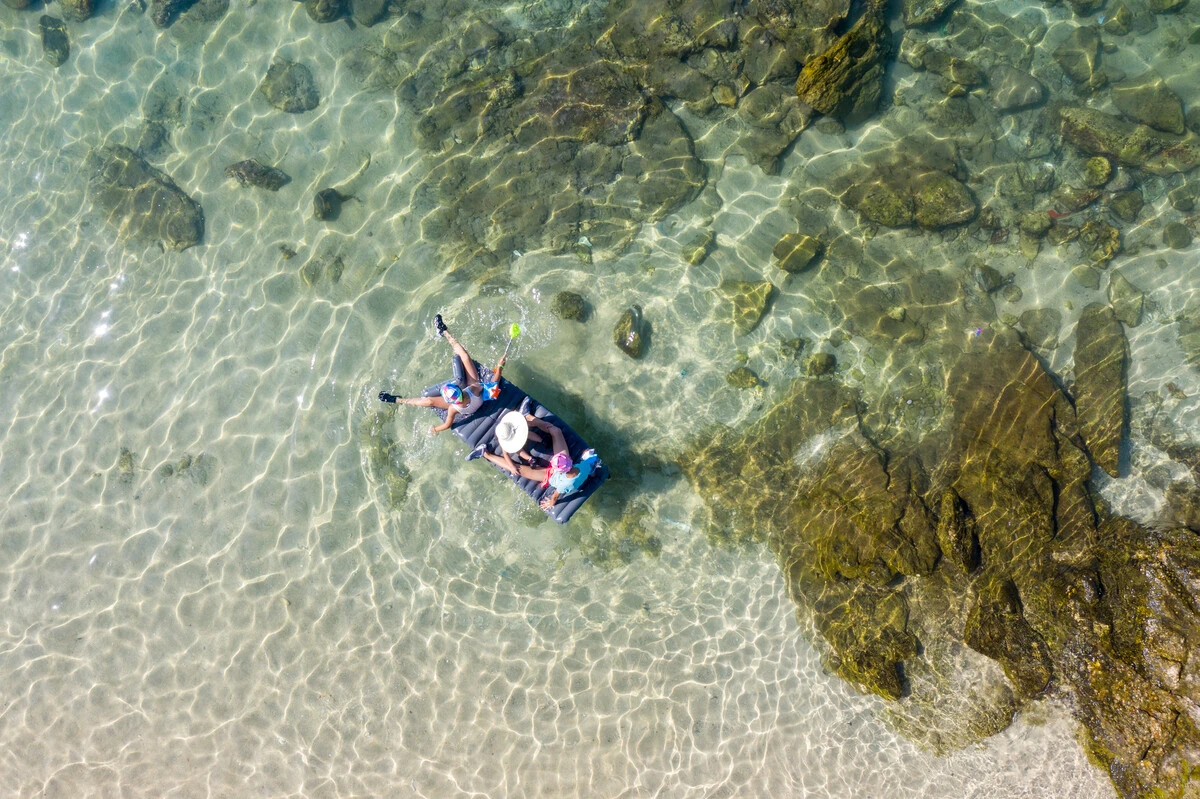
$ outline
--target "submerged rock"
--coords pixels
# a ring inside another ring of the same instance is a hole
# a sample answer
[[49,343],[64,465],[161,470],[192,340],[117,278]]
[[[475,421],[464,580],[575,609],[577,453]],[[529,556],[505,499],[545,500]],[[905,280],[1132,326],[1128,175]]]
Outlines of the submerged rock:
[[915,223],[926,229],[936,230],[951,226],[964,224],[974,219],[978,211],[978,204],[971,192],[963,183],[942,172],[931,172],[919,176],[912,190]]
[[756,328],[765,314],[775,293],[774,285],[768,281],[749,282],[745,281],[723,281],[718,287],[718,291],[732,305],[732,316],[736,335],[744,335]]
[[980,588],[977,602],[968,619],[964,639],[969,646],[999,662],[1020,696],[1031,697],[1042,691],[1048,684],[1052,674],[1052,666],[1048,649],[1045,643],[1024,617],[1016,585],[1009,579],[995,575]]
[[1116,216],[1125,221],[1130,222],[1135,221],[1145,203],[1140,190],[1134,188],[1115,193],[1109,201],[1109,207]]
[[3,0],[4,4],[9,7],[18,10],[22,10],[27,8],[32,4],[32,0]]
[[877,108],[882,92],[886,61],[890,53],[890,36],[884,16],[884,4],[872,3],[853,27],[824,52],[805,63],[796,83],[796,92],[800,99],[818,111],[850,125],[859,124],[872,115]]
[[823,250],[823,246],[817,238],[798,233],[784,235],[773,248],[773,256],[777,259],[779,268],[790,274],[797,274],[808,270]]
[[943,493],[939,507],[937,529],[937,538],[943,557],[956,566],[965,574],[971,573],[979,566],[980,560],[979,544],[974,521],[966,505],[952,488],[947,488]]
[[568,291],[560,291],[555,294],[551,303],[551,310],[554,315],[561,319],[568,321],[585,322],[588,315],[586,299],[579,294]]
[[334,221],[339,218],[343,201],[352,197],[343,194],[332,187],[317,191],[314,197],[314,219],[321,221]]
[[1189,228],[1181,222],[1171,222],[1164,227],[1163,232],[1163,241],[1164,245],[1172,249],[1180,250],[1188,248],[1194,239]]
[[1108,295],[1109,301],[1117,318],[1128,327],[1135,327],[1139,325],[1142,319],[1145,299],[1144,293],[1130,282],[1119,272],[1114,271],[1111,275],[1108,287]]
[[1096,156],[1089,159],[1083,164],[1082,179],[1087,186],[1095,188],[1103,187],[1111,178],[1113,171],[1111,162],[1103,156]]
[[351,16],[357,24],[369,27],[380,21],[387,12],[388,0],[350,0]]
[[271,66],[258,89],[271,105],[281,110],[291,113],[302,113],[314,109],[320,102],[320,96],[311,72],[306,65],[285,60],[277,60]]
[[640,358],[644,351],[648,332],[647,325],[643,318],[641,306],[633,305],[622,313],[614,327],[613,340],[617,347],[628,356],[635,359]]
[[39,20],[39,28],[41,34],[44,58],[55,67],[61,66],[68,59],[70,47],[68,36],[64,22],[57,18],[46,15],[42,15]]
[[906,27],[913,27],[933,24],[938,21],[957,0],[904,0],[902,7],[904,23]]
[[1033,308],[1023,312],[1020,317],[1020,325],[1026,339],[1032,346],[1045,349],[1053,349],[1057,347],[1059,342],[1059,333],[1062,323],[1061,313],[1053,308]]
[[179,15],[191,7],[197,0],[150,0],[149,13],[154,24],[160,28],[165,28],[171,25]]
[[726,382],[730,387],[738,389],[744,389],[757,387],[761,382],[758,376],[751,370],[744,366],[739,366],[726,375]]
[[91,17],[93,13],[93,0],[59,0],[60,6],[64,17],[70,20],[79,22],[85,21]]
[[805,361],[805,373],[810,376],[814,377],[818,377],[832,374],[836,370],[837,362],[834,354],[826,352],[816,352]]
[[1113,87],[1111,95],[1113,103],[1122,114],[1134,121],[1168,133],[1181,135],[1185,132],[1183,106],[1181,98],[1155,76],[1147,76],[1135,82],[1133,81]]
[[204,230],[204,216],[201,207],[178,187],[170,177],[151,166],[130,149],[120,146],[98,148],[88,159],[93,172],[92,185],[96,204],[107,212],[109,221],[118,226],[120,233],[133,238],[160,242],[167,249],[182,250],[201,241]]
[[1129,358],[1128,347],[1121,325],[1111,307],[1092,303],[1084,311],[1076,327],[1075,374],[1076,408],[1081,434],[1095,462],[1112,477],[1119,477],[1120,448],[1126,428],[1126,376]]
[[[882,452],[861,433],[862,405],[831,381],[799,381],[745,430],[720,429],[692,445],[682,459],[684,471],[712,513],[714,539],[769,538],[792,597],[808,613],[830,649],[828,666],[861,689],[893,699],[907,693],[904,708],[939,703],[952,676],[968,668],[958,682],[976,685],[981,676],[945,637],[955,636],[1000,664],[1021,705],[1056,682],[1073,694],[1073,708],[1087,730],[1086,747],[1107,768],[1119,792],[1129,796],[1177,795],[1200,749],[1200,731],[1178,721],[1200,697],[1183,664],[1200,645],[1200,617],[1191,594],[1200,582],[1200,536],[1185,530],[1153,533],[1110,513],[1091,490],[1091,464],[1079,446],[1074,409],[1036,358],[1005,334],[986,332],[972,339],[967,352],[945,363],[949,410],[944,429],[928,430],[915,458],[906,448]],[[976,730],[977,737],[994,733],[1013,717],[1014,704],[997,701],[996,722]],[[910,677],[919,674],[943,674],[935,686]],[[933,532],[929,504],[938,504],[938,533]],[[794,481],[771,480],[783,469],[796,476]],[[963,562],[976,564],[970,580],[962,574]]]
[[1104,72],[1099,70],[1098,63],[1100,48],[1100,37],[1095,28],[1087,26],[1074,27],[1066,39],[1053,51],[1053,57],[1071,81],[1090,89],[1100,88],[1108,81]]
[[1045,88],[1036,78],[1024,71],[1002,64],[993,69],[990,78],[990,95],[996,108],[1004,112],[1013,112],[1033,107],[1042,103],[1045,98]]
[[1091,108],[1066,107],[1059,110],[1063,139],[1086,154],[1110,156],[1124,165],[1138,167],[1157,176],[1189,171],[1200,164],[1200,137],[1190,132],[1181,137],[1157,131],[1147,126],[1133,123]]
[[306,12],[310,18],[319,23],[331,22],[339,18],[344,12],[343,0],[302,0]]
[[237,180],[242,187],[249,186],[275,191],[290,182],[291,178],[282,170],[264,165],[254,159],[248,159],[228,166],[225,170],[226,176]]

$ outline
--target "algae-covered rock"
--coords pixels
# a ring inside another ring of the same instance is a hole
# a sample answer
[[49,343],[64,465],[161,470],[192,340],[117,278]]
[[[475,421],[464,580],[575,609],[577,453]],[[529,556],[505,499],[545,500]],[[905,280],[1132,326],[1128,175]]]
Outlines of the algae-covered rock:
[[979,544],[973,519],[967,506],[952,488],[946,488],[943,493],[940,504],[936,531],[939,545],[944,558],[955,565],[964,573],[969,573],[978,568],[980,560]]
[[888,699],[900,699],[904,689],[899,670],[900,663],[916,654],[918,641],[907,629],[908,611],[906,600],[902,593],[861,585],[852,592],[830,592],[815,608],[818,629],[836,652],[830,664],[834,672],[861,689]]
[[1135,327],[1139,325],[1142,319],[1145,300],[1145,295],[1119,272],[1114,271],[1111,275],[1108,287],[1108,297],[1117,318],[1126,326]]
[[965,185],[947,174],[940,172],[931,172],[919,177],[913,191],[914,219],[919,226],[931,230],[936,230],[951,226],[964,224],[972,220],[978,212],[978,204],[971,192]]
[[797,274],[807,270],[812,266],[823,248],[821,243],[817,238],[799,233],[792,233],[784,236],[778,241],[773,250],[773,255],[777,259],[779,268],[790,274]]
[[832,353],[824,352],[818,352],[809,357],[805,363],[805,370],[806,374],[816,377],[832,374],[835,370],[837,365],[836,357]]
[[1168,133],[1181,135],[1185,132],[1183,106],[1180,97],[1155,76],[1148,76],[1140,79],[1113,87],[1111,94],[1113,103],[1122,114],[1134,121]]
[[1174,249],[1185,249],[1191,245],[1193,238],[1191,231],[1187,226],[1179,222],[1171,222],[1164,227],[1163,232],[1163,243],[1168,247]]
[[560,291],[555,294],[551,302],[551,312],[559,318],[568,321],[585,322],[588,314],[586,301],[583,296],[577,293],[568,291]]
[[194,4],[196,0],[150,0],[149,14],[154,24],[160,28],[165,28],[171,25],[179,15],[188,9]]
[[79,22],[85,21],[91,17],[93,13],[93,0],[59,0],[63,16],[67,19]]
[[1128,34],[1132,26],[1133,16],[1127,5],[1123,2],[1116,2],[1111,8],[1101,26],[1105,32],[1115,35],[1122,36]]
[[1053,225],[1053,221],[1045,212],[1031,211],[1022,215],[1018,222],[1018,226],[1021,232],[1039,238],[1045,235]]
[[65,62],[69,55],[70,48],[68,35],[64,22],[57,18],[46,15],[42,15],[39,19],[39,27],[41,35],[44,57],[47,62],[56,67],[60,66]]
[[1079,237],[1080,242],[1084,244],[1093,262],[1102,266],[1112,260],[1122,249],[1122,244],[1119,230],[1104,220],[1098,219],[1091,219],[1080,228]]
[[1126,429],[1126,376],[1129,358],[1128,346],[1121,325],[1111,307],[1092,303],[1085,308],[1076,328],[1075,367],[1075,386],[1076,408],[1081,434],[1095,462],[1111,476],[1119,477],[1120,448]]
[[1167,175],[1191,170],[1200,164],[1200,137],[1190,132],[1181,137],[1154,130],[1148,126],[1132,123],[1095,109],[1070,107],[1059,109],[1062,135],[1066,141],[1087,154],[1111,156],[1124,165],[1138,167],[1155,175]]
[[706,229],[695,231],[686,238],[682,244],[681,253],[685,260],[691,265],[698,265],[706,259],[715,245],[716,237],[714,231]]
[[806,62],[796,82],[796,92],[800,99],[818,111],[850,125],[860,124],[874,113],[881,97],[886,63],[890,50],[890,36],[881,4],[871,4],[853,27],[824,52]]
[[954,56],[943,50],[933,47],[929,47],[923,51],[921,58],[924,69],[941,76],[954,83],[966,86],[977,86],[986,82],[984,74],[980,68],[971,62]]
[[929,25],[938,21],[957,0],[904,0],[902,7],[903,19],[906,27],[912,27]]
[[770,281],[724,281],[718,286],[718,290],[732,306],[732,315],[735,331],[738,335],[745,335],[756,328],[765,314],[775,293],[775,288]]
[[332,22],[341,16],[344,10],[343,0],[302,0],[306,12],[311,19],[319,23]]
[[304,113],[318,106],[320,97],[313,75],[307,66],[299,63],[281,59],[272,64],[258,89],[273,107],[291,113]]
[[1128,222],[1134,222],[1144,205],[1144,201],[1140,189],[1134,188],[1115,193],[1109,201],[1109,208],[1121,219]]
[[997,66],[990,75],[990,95],[997,110],[1010,113],[1034,107],[1042,103],[1045,98],[1046,91],[1042,83],[1028,73],[1004,64]]
[[1106,157],[1096,156],[1087,160],[1083,165],[1081,177],[1086,186],[1097,188],[1104,186],[1111,179],[1113,171],[1111,162]]
[[1054,59],[1073,82],[1088,88],[1095,89],[1107,82],[1106,74],[1098,69],[1098,61],[1100,49],[1100,37],[1095,28],[1087,26],[1074,27],[1064,41],[1057,46],[1053,53]]
[[726,375],[726,383],[730,386],[737,389],[744,389],[757,387],[761,382],[759,377],[751,370],[744,366],[739,366]]
[[910,193],[883,182],[875,182],[864,190],[855,207],[863,217],[874,223],[890,227],[903,227],[912,225],[915,219],[914,201]]
[[641,306],[633,305],[622,313],[614,327],[613,337],[614,343],[620,350],[630,357],[636,359],[641,357],[645,348],[648,329],[642,315]]
[[158,241],[167,249],[182,250],[201,242],[204,231],[204,216],[201,207],[178,187],[167,175],[154,168],[132,151],[121,146],[99,148],[88,158],[92,173],[92,186],[96,204],[107,213],[108,220],[119,228],[120,233],[135,239]]
[[357,24],[367,27],[374,25],[382,19],[386,12],[389,0],[350,0],[351,17]]
[[254,159],[247,159],[227,166],[225,170],[226,176],[237,180],[242,187],[250,186],[271,191],[276,191],[291,181],[291,177],[280,169],[262,164]]
[[970,647],[998,661],[1020,696],[1035,696],[1047,686],[1053,672],[1049,651],[1044,641],[1024,618],[1016,585],[1010,579],[994,576],[981,585],[977,602],[968,619],[964,640]]

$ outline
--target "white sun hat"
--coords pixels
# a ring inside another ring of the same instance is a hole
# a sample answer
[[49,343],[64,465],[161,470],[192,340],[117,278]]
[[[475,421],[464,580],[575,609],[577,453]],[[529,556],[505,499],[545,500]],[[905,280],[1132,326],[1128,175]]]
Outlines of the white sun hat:
[[510,411],[503,416],[496,427],[495,434],[502,450],[509,453],[519,452],[527,441],[529,429],[527,421],[523,415],[517,411]]

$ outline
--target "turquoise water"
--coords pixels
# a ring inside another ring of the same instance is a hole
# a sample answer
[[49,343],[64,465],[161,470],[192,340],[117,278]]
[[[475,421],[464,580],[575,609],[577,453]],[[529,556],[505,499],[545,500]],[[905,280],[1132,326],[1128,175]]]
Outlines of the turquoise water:
[[[715,425],[751,421],[803,366],[779,353],[779,341],[802,336],[838,354],[840,375],[872,397],[901,389],[905,365],[845,332],[826,284],[784,276],[770,260],[778,237],[818,218],[854,241],[859,260],[838,265],[848,279],[884,283],[891,259],[957,269],[976,256],[1014,273],[1024,295],[998,312],[1056,307],[1066,343],[1078,309],[1104,292],[1072,279],[1070,258],[1044,251],[1033,269],[1019,252],[964,237],[867,230],[829,194],[840,171],[910,132],[925,78],[897,64],[890,88],[907,98],[857,129],[810,128],[769,175],[737,151],[738,117],[676,108],[705,168],[705,188],[671,213],[631,226],[625,246],[597,249],[590,265],[572,253],[520,246],[498,266],[461,259],[461,240],[431,235],[437,203],[425,182],[438,163],[417,145],[418,110],[364,74],[362,48],[387,42],[392,20],[371,27],[313,23],[301,5],[276,0],[232,8],[215,23],[183,19],[163,32],[133,6],[101,4],[92,20],[69,24],[72,56],[59,70],[43,62],[35,12],[0,7],[0,164],[0,487],[8,496],[0,515],[0,752],[0,791],[11,796],[714,796],[1111,797],[1107,776],[1088,764],[1062,700],[1040,702],[997,737],[940,755],[901,735],[904,711],[858,693],[822,668],[820,647],[766,549],[726,550],[708,544],[704,506],[674,465],[686,441]],[[551,524],[449,436],[430,436],[427,411],[379,408],[378,390],[412,393],[442,378],[449,353],[430,325],[439,311],[480,361],[498,357],[513,321],[522,327],[509,372],[591,436],[618,476],[564,529]],[[1167,325],[1190,306],[1195,249],[1161,250],[1161,224],[1179,218],[1166,197],[1176,182],[1150,181],[1142,222],[1126,232],[1121,271],[1153,300],[1147,323],[1132,333],[1131,397],[1173,382],[1190,398],[1200,387]],[[93,147],[144,143],[147,117],[162,122],[168,140],[146,157],[205,208],[203,244],[176,253],[120,236],[89,195],[85,162]],[[298,116],[271,109],[256,90],[274,57],[300,59],[312,69],[323,98],[318,109]],[[770,313],[751,335],[736,337],[715,291],[722,280],[768,278],[780,289]],[[1159,455],[1135,441],[1135,477],[1105,487],[1117,508],[1150,519],[1163,495],[1139,476]],[[654,328],[646,358],[633,362],[611,344],[612,323],[635,302]],[[1111,57],[1130,75],[1144,68],[1163,41],[1197,23],[1188,11]],[[286,170],[292,181],[275,194],[236,186],[223,169],[250,156]],[[517,30],[549,29],[600,11],[550,5],[500,9]],[[549,301],[558,290],[583,292],[593,309],[586,325],[556,319]],[[1018,13],[1053,39],[1074,23],[1065,7],[1038,6]],[[312,194],[333,185],[352,195],[335,222],[312,219]],[[1188,104],[1199,99],[1192,62],[1171,61],[1167,80]],[[749,392],[729,388],[724,375],[744,359],[767,384]],[[680,254],[696,230],[714,232],[713,252],[696,266]],[[1183,398],[1169,409],[1183,429],[1195,423],[1196,402]],[[1070,363],[1069,345],[1042,353],[1058,369]]]

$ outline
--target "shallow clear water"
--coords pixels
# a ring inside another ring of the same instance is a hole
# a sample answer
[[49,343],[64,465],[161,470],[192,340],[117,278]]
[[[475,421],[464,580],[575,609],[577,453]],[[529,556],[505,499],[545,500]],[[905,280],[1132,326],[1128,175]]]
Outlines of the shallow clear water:
[[[824,161],[867,151],[893,132],[874,122],[848,135],[807,134],[774,178],[729,152],[722,125],[681,114],[710,173],[700,198],[642,232],[622,256],[586,266],[573,256],[515,253],[506,286],[492,293],[449,275],[438,245],[422,237],[421,162],[410,113],[391,94],[364,90],[343,56],[379,31],[313,23],[298,3],[266,2],[232,10],[215,27],[178,24],[164,33],[124,5],[101,5],[97,18],[71,25],[72,59],[59,71],[42,62],[35,14],[0,6],[0,164],[0,487],[6,500],[0,514],[0,791],[11,796],[682,796],[1111,797],[1107,776],[1088,765],[1065,708],[1048,702],[982,744],[938,758],[900,737],[882,719],[883,704],[828,675],[767,550],[726,551],[707,544],[700,501],[672,468],[647,471],[636,485],[615,482],[565,529],[551,524],[480,464],[464,465],[458,440],[428,435],[429,413],[401,407],[382,421],[411,482],[397,507],[371,464],[367,439],[381,388],[409,394],[442,378],[448,349],[430,330],[437,311],[483,362],[500,354],[512,321],[522,325],[509,374],[578,398],[565,416],[612,448],[669,462],[691,434],[752,418],[800,366],[774,355],[779,338],[828,336],[824,298],[786,279],[771,314],[751,337],[736,340],[712,296],[721,278],[761,276],[776,240],[796,225],[787,201],[820,181]],[[205,243],[177,254],[123,241],[90,202],[82,163],[93,146],[139,142],[143,115],[171,111],[170,144],[153,162],[205,207]],[[1125,272],[1159,303],[1154,321],[1133,335],[1132,395],[1173,380],[1191,396],[1200,386],[1162,325],[1184,308],[1195,281],[1181,269],[1195,251],[1132,257]],[[318,76],[320,109],[300,117],[271,110],[254,91],[274,56],[302,58]],[[601,569],[594,548],[618,515],[658,537],[663,552]],[[610,344],[611,322],[636,301],[655,327],[648,356],[635,364]],[[249,156],[281,166],[293,180],[275,195],[236,187],[223,168]],[[1028,304],[1082,302],[1086,293],[1051,269],[1017,273]],[[887,233],[871,246],[949,264],[974,245]],[[886,391],[889,367],[848,340],[837,354],[865,388]],[[585,290],[595,310],[586,327],[556,320],[548,300],[559,289]],[[311,219],[312,193],[350,180],[354,197],[334,224]],[[680,243],[711,216],[718,247],[698,268],[680,259]],[[740,350],[769,384],[762,393],[732,391],[723,379]],[[1135,490],[1112,486],[1113,499],[1144,510]],[[1195,89],[1184,64],[1176,90]]]

